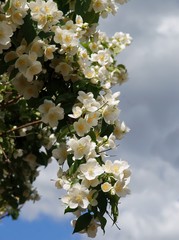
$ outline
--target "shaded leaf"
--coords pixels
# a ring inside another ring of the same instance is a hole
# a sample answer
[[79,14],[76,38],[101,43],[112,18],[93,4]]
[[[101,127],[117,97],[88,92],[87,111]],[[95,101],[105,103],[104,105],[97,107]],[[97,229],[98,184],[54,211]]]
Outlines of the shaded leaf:
[[77,219],[73,233],[79,232],[87,228],[90,223],[92,219],[92,215],[90,213],[86,213],[82,215]]

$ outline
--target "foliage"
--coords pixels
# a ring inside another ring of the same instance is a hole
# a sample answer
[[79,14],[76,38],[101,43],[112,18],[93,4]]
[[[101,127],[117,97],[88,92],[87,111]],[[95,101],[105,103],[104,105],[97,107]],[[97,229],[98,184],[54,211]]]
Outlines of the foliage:
[[66,190],[66,195],[61,197],[61,201],[66,205],[65,213],[71,212],[76,218],[73,222],[74,232],[86,233],[90,237],[95,237],[99,226],[105,232],[106,214],[110,215],[115,225],[118,215],[118,205],[120,198],[129,193],[128,185],[131,173],[127,162],[122,160],[111,161],[107,151],[116,148],[116,141],[121,139],[130,130],[124,123],[119,120],[119,92],[112,93],[111,87],[121,84],[127,80],[127,71],[124,65],[117,64],[116,57],[131,41],[129,34],[115,33],[112,38],[97,29],[98,22],[100,17],[105,17],[110,13],[115,14],[117,10],[117,3],[122,4],[127,1],[121,0],[70,0],[66,1],[60,0],[37,0],[33,1],[21,0],[8,0],[0,2],[0,136],[0,218],[11,215],[13,219],[16,219],[23,204],[29,200],[39,200],[39,195],[33,184],[38,175],[40,166],[47,166],[53,157],[59,164],[56,182],[57,188]]

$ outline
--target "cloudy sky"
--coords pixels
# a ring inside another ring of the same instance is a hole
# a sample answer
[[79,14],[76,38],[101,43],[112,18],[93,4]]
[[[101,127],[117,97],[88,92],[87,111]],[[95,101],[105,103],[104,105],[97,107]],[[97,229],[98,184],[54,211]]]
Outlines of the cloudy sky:
[[[129,81],[118,89],[116,89],[121,91],[121,120],[125,120],[131,131],[121,143],[116,152],[118,158],[126,159],[130,164],[132,169],[132,178],[130,186],[132,193],[124,199],[121,199],[119,223],[120,231],[109,221],[107,227],[105,237],[100,230],[96,240],[112,240],[116,239],[127,240],[169,240],[179,240],[179,182],[178,178],[179,166],[179,0],[173,0],[168,1],[158,0],[152,0],[148,1],[140,0],[129,0],[129,2],[121,7],[117,15],[101,22],[100,29],[111,35],[118,31],[130,33],[133,38],[132,45],[125,50],[119,57],[118,61],[125,64],[129,73]],[[58,199],[59,194],[53,186],[53,182],[49,180],[56,177],[56,164],[51,164],[48,169],[42,172],[36,184],[42,196],[42,200],[34,205],[32,204],[27,204],[22,211],[22,215],[18,221],[14,222],[8,219],[0,224],[1,240],[29,240],[33,238],[35,240],[41,239],[45,240],[50,239],[86,240],[89,238],[76,235],[71,235],[72,230],[70,226],[70,216],[63,217],[63,210]]]

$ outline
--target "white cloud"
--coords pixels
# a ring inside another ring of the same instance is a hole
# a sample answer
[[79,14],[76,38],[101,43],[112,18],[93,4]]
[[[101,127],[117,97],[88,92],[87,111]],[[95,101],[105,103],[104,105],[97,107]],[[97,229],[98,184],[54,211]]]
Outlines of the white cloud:
[[179,27],[178,29],[179,23],[179,18],[178,16],[174,16],[172,15],[170,16],[164,17],[159,24],[157,28],[157,32],[163,35],[170,37],[178,37],[179,35]]
[[35,183],[35,186],[37,189],[41,198],[40,200],[34,203],[31,201],[25,204],[23,208],[22,207],[21,217],[25,219],[31,221],[35,219],[40,217],[42,215],[48,215],[48,217],[56,218],[57,219],[62,217],[64,212],[64,207],[59,199],[61,195],[61,194],[60,190],[56,189],[54,180],[57,178],[56,175],[58,170],[58,166],[56,162],[54,161],[45,169],[41,169],[40,174]]

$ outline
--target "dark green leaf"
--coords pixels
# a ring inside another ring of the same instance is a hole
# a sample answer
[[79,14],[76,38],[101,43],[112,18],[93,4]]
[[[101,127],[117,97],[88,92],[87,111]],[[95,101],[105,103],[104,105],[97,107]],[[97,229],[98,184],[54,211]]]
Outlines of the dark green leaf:
[[102,214],[98,214],[98,219],[101,225],[101,228],[105,234],[105,228],[107,221],[105,217],[103,216],[100,215]]
[[31,18],[30,14],[28,14],[24,19],[24,23],[21,27],[21,30],[25,39],[28,42],[26,43],[31,43],[34,39],[36,36],[36,32],[34,26],[34,24]]
[[98,203],[98,207],[101,215],[102,216],[105,214],[107,206],[107,199],[105,193],[101,191],[99,191],[98,194],[97,199]]
[[83,161],[84,160],[76,160],[72,162],[74,163],[70,166],[69,171],[69,173],[70,175],[75,173],[77,170],[79,166]]
[[73,158],[73,154],[68,154],[67,159],[68,166],[71,167],[71,166],[74,162]]
[[77,219],[73,233],[79,232],[87,228],[90,223],[92,219],[92,215],[90,213],[86,213],[82,215]]
[[7,68],[10,66],[3,60],[0,60],[0,75],[5,74],[3,73],[7,72]]
[[69,207],[67,207],[64,212],[65,213],[73,212],[77,211],[78,208],[73,209]]
[[75,11],[77,14],[82,15],[80,14],[85,14],[88,10],[90,8],[91,0],[76,0]]
[[110,135],[113,131],[114,130],[114,126],[112,125],[107,124],[103,119],[102,123],[100,136],[102,137],[107,136],[109,137]]

